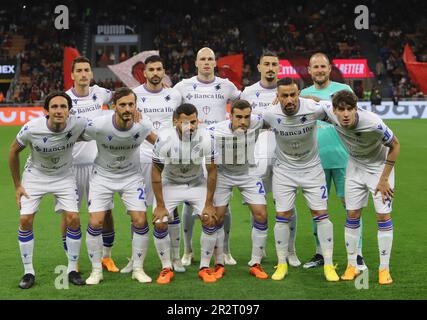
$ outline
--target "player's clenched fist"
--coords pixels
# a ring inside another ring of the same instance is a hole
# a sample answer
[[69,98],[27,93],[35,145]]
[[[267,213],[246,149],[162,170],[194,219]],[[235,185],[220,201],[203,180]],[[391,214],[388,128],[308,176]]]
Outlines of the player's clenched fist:
[[166,208],[157,206],[154,210],[153,213],[153,224],[162,223],[164,223],[168,221],[168,216],[169,214]]
[[215,207],[211,205],[206,205],[203,210],[202,213],[201,217],[202,223],[208,225],[206,226],[212,227],[216,225],[218,219],[217,219]]

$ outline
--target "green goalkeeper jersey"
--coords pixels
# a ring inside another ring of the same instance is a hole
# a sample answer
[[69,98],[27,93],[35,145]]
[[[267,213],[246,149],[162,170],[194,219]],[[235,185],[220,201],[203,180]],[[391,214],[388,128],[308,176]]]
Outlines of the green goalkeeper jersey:
[[[348,160],[348,153],[337,133],[333,125],[322,121],[317,121],[318,128],[317,135],[318,139],[319,151],[321,162],[324,169],[328,169],[345,168]],[[314,85],[306,88],[301,91],[300,95],[303,96],[309,95],[318,97],[322,100],[332,100],[331,96],[338,91],[343,90],[348,90],[353,91],[349,85],[331,81],[327,87],[320,89],[316,89]]]

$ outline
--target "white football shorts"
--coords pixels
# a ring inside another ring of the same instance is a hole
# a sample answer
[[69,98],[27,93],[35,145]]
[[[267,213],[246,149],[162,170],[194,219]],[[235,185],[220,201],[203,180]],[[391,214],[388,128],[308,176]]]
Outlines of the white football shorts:
[[23,215],[32,214],[37,212],[41,201],[44,196],[49,193],[53,194],[55,198],[55,212],[60,213],[64,211],[75,212],[79,212],[78,205],[78,195],[75,177],[71,170],[68,174],[54,176],[46,175],[34,169],[25,169],[22,176],[22,185],[29,196],[29,200],[24,196],[21,197],[21,205],[20,214]]
[[325,176],[323,169],[320,164],[312,168],[295,171],[285,169],[277,162],[273,168],[273,197],[275,200],[276,211],[281,212],[288,211],[295,207],[295,201],[298,188],[301,188],[308,206],[312,210],[327,210],[327,203],[328,197]]
[[146,211],[145,188],[142,175],[139,171],[131,175],[121,176],[122,175],[108,177],[98,174],[95,168],[91,175],[90,182],[88,207],[89,213],[106,211],[114,208],[113,197],[116,192],[119,194],[125,206],[128,211]]
[[[382,173],[383,167],[378,168],[377,173],[369,172],[365,169],[359,166],[349,159],[346,170],[345,193],[346,210],[357,210],[367,206],[369,195],[371,192],[376,213],[381,214],[389,214],[392,210],[392,199],[387,199],[383,205],[381,194],[379,191],[376,196],[374,194]],[[394,174],[394,168],[389,177],[389,183],[391,188],[394,188],[395,181]]]

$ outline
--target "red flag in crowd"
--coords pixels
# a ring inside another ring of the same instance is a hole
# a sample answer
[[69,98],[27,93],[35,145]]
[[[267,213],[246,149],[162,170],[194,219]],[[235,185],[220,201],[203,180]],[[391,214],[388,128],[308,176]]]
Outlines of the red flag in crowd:
[[223,78],[227,78],[236,85],[237,89],[241,89],[242,76],[243,64],[243,54],[239,54],[235,55],[231,55],[219,58],[217,61],[217,65],[219,76]]
[[[143,72],[145,67],[144,62],[147,58],[153,55],[159,55],[159,51],[155,50],[145,51],[141,52],[134,56],[120,63],[113,65],[109,65],[108,68],[127,86],[132,89],[144,83],[145,79]],[[163,82],[172,87],[172,84],[169,77],[165,75]]]
[[423,62],[416,62],[416,58],[408,44],[406,44],[404,49],[403,56],[403,60],[405,64],[409,75],[412,82],[425,94],[427,94],[427,63]]
[[73,61],[75,58],[80,56],[80,54],[78,50],[74,48],[70,47],[64,47],[63,71],[63,75],[64,89],[65,91],[71,88],[73,84],[73,82],[71,78],[72,65]]

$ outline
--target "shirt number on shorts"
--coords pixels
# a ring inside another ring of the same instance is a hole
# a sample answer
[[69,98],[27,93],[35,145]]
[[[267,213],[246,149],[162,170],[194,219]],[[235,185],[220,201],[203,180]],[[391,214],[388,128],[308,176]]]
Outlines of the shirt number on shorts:
[[262,182],[257,182],[256,184],[259,188],[259,192],[260,194],[264,194],[265,192],[263,188],[263,186]]
[[144,190],[143,188],[139,188],[136,190],[140,192],[139,197],[138,199],[141,200],[145,200],[144,194]]
[[322,194],[321,199],[327,199],[327,190],[326,186],[322,186],[319,188],[323,191]]

